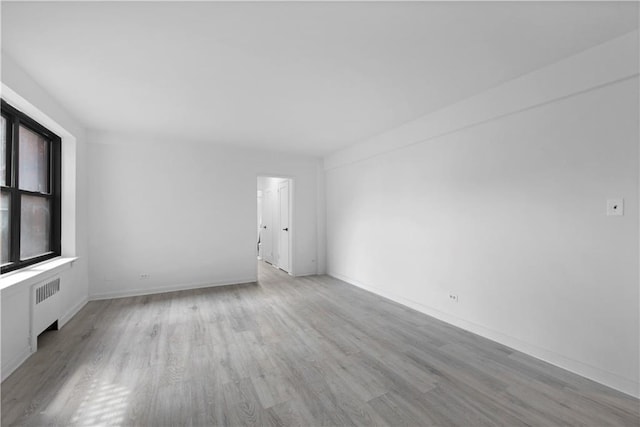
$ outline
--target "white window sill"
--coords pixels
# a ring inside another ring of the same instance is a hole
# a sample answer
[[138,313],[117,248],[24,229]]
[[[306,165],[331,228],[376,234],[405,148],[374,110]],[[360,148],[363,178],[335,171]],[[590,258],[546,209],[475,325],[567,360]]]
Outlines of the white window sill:
[[23,285],[27,285],[35,283],[49,275],[55,275],[62,271],[72,267],[73,263],[79,258],[75,257],[57,257],[46,261],[11,272],[0,275],[0,291],[5,291]]

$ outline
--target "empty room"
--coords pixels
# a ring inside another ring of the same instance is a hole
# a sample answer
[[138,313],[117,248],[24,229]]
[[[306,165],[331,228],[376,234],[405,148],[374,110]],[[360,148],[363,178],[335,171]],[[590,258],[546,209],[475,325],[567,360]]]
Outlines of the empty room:
[[258,1],[1,1],[0,314],[1,426],[483,426],[640,426],[640,32],[640,3],[633,1],[467,1]]

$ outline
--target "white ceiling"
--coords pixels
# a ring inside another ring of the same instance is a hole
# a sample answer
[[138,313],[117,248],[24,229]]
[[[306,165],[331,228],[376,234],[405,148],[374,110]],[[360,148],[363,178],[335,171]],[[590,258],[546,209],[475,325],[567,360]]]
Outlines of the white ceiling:
[[636,2],[613,3],[505,2],[355,2],[261,2],[257,3],[89,2],[3,2],[2,7],[2,48],[87,128],[165,136],[179,141],[189,139],[322,155],[359,141],[639,27]]

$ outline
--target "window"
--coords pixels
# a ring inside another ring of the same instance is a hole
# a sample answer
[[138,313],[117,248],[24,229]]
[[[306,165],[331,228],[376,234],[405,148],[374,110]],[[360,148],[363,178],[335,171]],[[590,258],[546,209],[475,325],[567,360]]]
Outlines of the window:
[[60,138],[24,114],[2,101],[1,106],[0,139],[0,261],[2,274],[17,269],[61,255],[61,142]]

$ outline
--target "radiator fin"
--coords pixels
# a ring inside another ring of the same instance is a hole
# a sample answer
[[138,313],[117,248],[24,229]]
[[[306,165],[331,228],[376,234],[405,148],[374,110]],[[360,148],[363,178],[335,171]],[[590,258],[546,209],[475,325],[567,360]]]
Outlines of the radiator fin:
[[61,279],[57,278],[41,286],[36,289],[36,299],[35,304],[38,304],[43,301],[56,294],[60,289],[60,280]]

